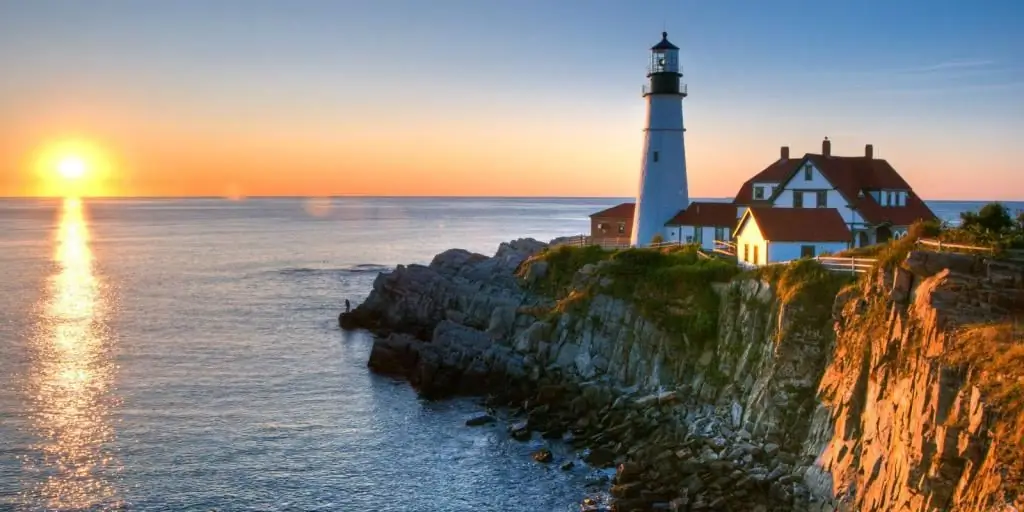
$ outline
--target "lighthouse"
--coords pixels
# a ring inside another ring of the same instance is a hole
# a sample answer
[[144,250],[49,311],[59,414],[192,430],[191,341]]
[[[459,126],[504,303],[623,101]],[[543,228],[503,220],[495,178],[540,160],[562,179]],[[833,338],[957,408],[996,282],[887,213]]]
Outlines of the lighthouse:
[[651,58],[647,75],[649,82],[642,88],[642,93],[647,102],[647,117],[644,131],[645,137],[639,187],[634,215],[631,244],[640,247],[648,245],[655,236],[663,233],[665,223],[689,204],[688,194],[682,109],[682,100],[687,96],[686,85],[681,83],[682,76],[678,55],[679,48],[668,41],[667,33],[663,32],[661,41],[651,48]]

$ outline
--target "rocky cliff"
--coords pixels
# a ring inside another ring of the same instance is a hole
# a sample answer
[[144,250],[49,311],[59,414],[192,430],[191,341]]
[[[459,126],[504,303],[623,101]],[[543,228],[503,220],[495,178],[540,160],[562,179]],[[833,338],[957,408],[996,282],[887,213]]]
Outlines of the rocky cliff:
[[820,381],[819,403],[803,453],[817,457],[807,474],[807,482],[816,493],[835,498],[849,510],[1020,510],[1024,505],[1024,491],[1020,477],[1021,453],[1020,435],[1024,427],[1019,408],[1024,397],[1024,371],[1021,340],[1011,328],[1024,307],[1024,270],[1020,267],[968,256],[913,251],[899,268],[878,273],[836,299],[836,338],[829,364]]
[[1009,433],[1006,407],[987,406],[993,369],[982,372],[974,359],[949,357],[962,325],[1004,321],[1022,287],[1020,271],[985,264],[981,260],[914,253],[900,270],[884,271],[851,285],[809,262],[757,274],[735,276],[735,269],[699,259],[695,254],[627,251],[612,254],[590,249],[546,250],[547,245],[529,239],[501,245],[493,258],[451,249],[424,266],[408,265],[379,276],[368,299],[340,320],[344,328],[370,328],[379,334],[368,363],[373,370],[405,377],[426,397],[441,398],[455,394],[485,395],[491,404],[512,406],[522,420],[511,427],[512,435],[560,438],[583,449],[584,460],[593,465],[619,467],[612,493],[618,510],[986,510],[1013,502],[1016,482],[998,443],[1015,446]]

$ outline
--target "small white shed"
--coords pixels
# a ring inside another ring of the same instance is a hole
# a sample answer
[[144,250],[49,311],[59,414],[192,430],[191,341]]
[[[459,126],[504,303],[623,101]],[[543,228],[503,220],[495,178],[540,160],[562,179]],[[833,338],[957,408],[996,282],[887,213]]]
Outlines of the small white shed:
[[788,208],[752,207],[745,210],[734,232],[738,263],[747,266],[757,266],[838,252],[849,248],[852,242],[853,235],[837,210],[833,208]]

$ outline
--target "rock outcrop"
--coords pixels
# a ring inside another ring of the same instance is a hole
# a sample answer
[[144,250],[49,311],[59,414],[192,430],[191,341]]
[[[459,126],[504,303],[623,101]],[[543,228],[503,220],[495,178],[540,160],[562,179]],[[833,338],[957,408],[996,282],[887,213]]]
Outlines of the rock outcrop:
[[489,405],[512,407],[519,415],[509,434],[521,440],[534,433],[563,440],[583,450],[583,459],[592,466],[618,468],[612,492],[618,510],[995,510],[1012,500],[987,433],[995,419],[963,366],[941,361],[944,345],[957,325],[1000,317],[1023,287],[1019,270],[996,270],[974,258],[916,253],[897,272],[881,272],[869,282],[823,299],[810,290],[749,277],[713,285],[718,297],[716,338],[709,340],[691,338],[639,313],[634,304],[609,292],[599,264],[584,265],[572,278],[572,288],[590,293],[567,309],[529,288],[552,277],[546,261],[530,258],[548,246],[532,239],[502,244],[493,258],[454,249],[438,255],[428,266],[408,265],[378,276],[368,300],[339,319],[343,328],[368,328],[378,334],[368,364],[374,371],[404,377],[424,396],[437,399],[459,394],[487,396]]
[[[818,457],[806,480],[818,494],[834,497],[848,510],[1024,510],[1024,489],[1012,479],[1009,464],[1021,461],[1020,446],[1000,446],[1012,441],[993,435],[1000,429],[1018,433],[1024,424],[1013,424],[1014,418],[1002,417],[988,405],[975,377],[979,369],[952,360],[964,328],[976,324],[999,324],[1020,315],[1024,304],[1024,268],[963,255],[912,252],[902,267],[880,274],[837,302],[835,353],[820,383],[821,406],[814,416],[804,453]],[[1001,447],[1015,453],[1016,461],[999,458]],[[1017,386],[1024,386],[1024,368],[1018,368]]]

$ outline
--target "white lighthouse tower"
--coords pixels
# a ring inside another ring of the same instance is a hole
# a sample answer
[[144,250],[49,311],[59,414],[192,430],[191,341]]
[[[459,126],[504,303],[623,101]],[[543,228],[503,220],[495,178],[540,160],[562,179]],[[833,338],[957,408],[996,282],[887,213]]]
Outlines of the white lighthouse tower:
[[663,32],[661,41],[651,48],[651,59],[648,71],[649,84],[643,86],[643,96],[647,99],[648,111],[640,182],[633,222],[631,245],[636,246],[647,246],[654,236],[663,233],[665,223],[689,204],[688,194],[682,109],[682,101],[687,95],[686,87],[682,82],[677,47],[667,40],[667,33]]

